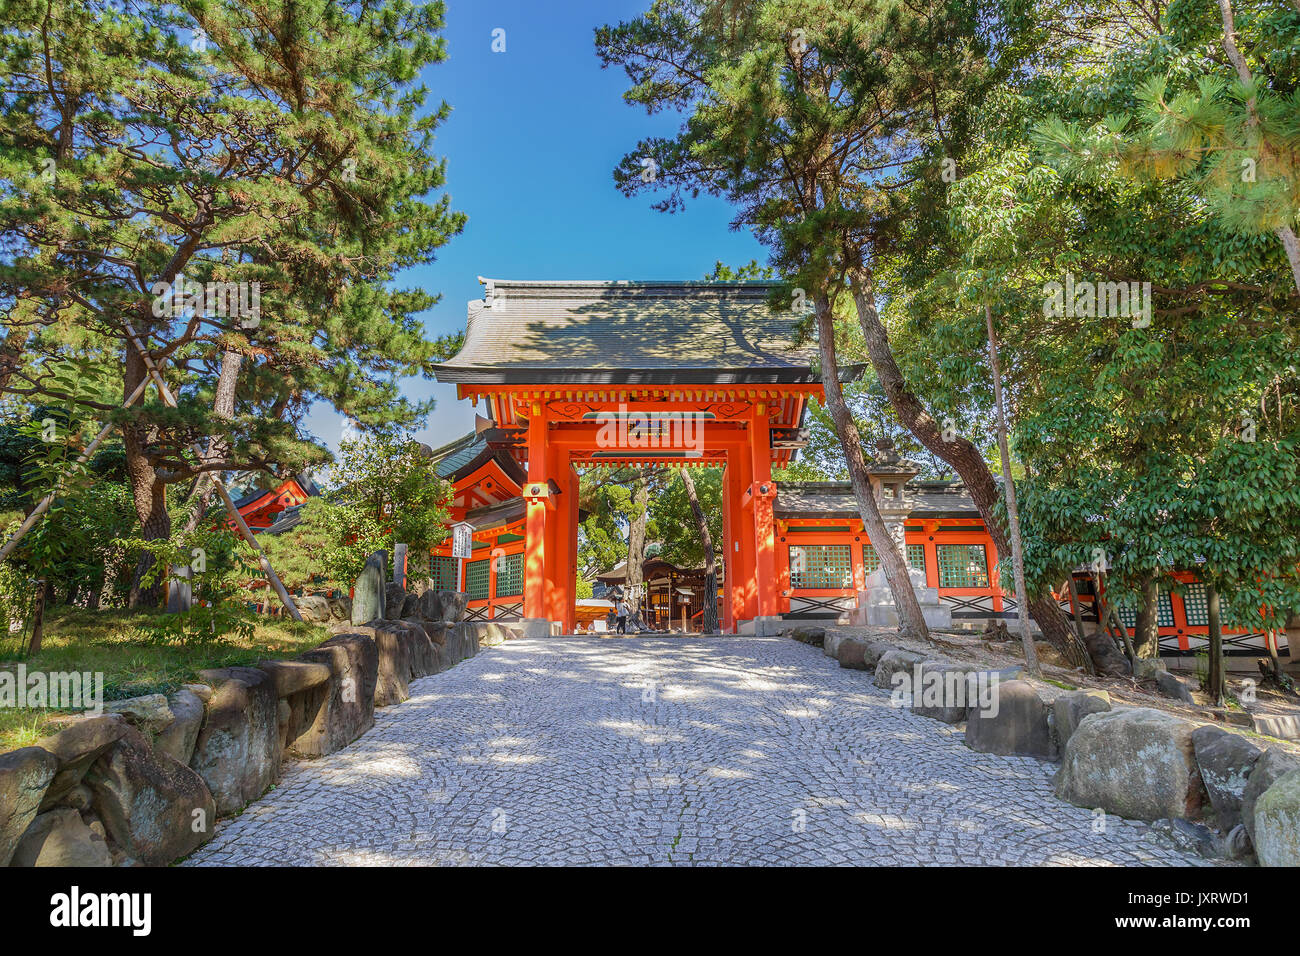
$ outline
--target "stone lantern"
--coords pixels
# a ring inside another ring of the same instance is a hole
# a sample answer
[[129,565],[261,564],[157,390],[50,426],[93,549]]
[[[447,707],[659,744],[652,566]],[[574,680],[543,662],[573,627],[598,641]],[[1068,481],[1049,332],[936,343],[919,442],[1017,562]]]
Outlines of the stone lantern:
[[[898,455],[893,441],[886,437],[875,444],[876,457],[868,465],[867,472],[881,516],[898,551],[906,563],[905,522],[915,504],[907,485],[921,471],[916,465]],[[852,623],[873,626],[894,627],[898,625],[897,610],[882,567],[866,577],[866,588],[858,593],[858,606],[851,616]],[[951,610],[940,602],[937,589],[927,587],[924,570],[909,568],[909,578],[927,624],[932,627],[948,628],[952,626]]]

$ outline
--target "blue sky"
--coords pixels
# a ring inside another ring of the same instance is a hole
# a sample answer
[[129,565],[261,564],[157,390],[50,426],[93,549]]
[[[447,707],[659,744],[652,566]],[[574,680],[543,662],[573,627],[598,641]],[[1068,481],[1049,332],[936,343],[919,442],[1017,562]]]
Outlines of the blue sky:
[[[705,197],[691,203],[685,212],[671,215],[653,212],[648,195],[627,200],[613,186],[612,169],[642,136],[676,132],[678,116],[652,116],[621,101],[627,78],[620,69],[601,70],[592,39],[595,27],[636,16],[649,0],[566,0],[555,3],[448,0],[446,36],[449,59],[424,71],[432,102],[445,99],[454,111],[437,136],[437,151],[448,158],[447,188],[455,208],[469,216],[465,231],[440,250],[434,263],[404,273],[401,280],[443,295],[442,301],[422,317],[431,336],[464,328],[467,300],[482,297],[476,276],[516,279],[698,279],[720,259],[732,266],[767,257],[748,231],[731,232],[728,205]],[[439,404],[419,437],[437,447],[470,430],[474,418],[470,403],[456,401],[454,387],[413,379],[404,383],[404,393],[412,397],[434,396]],[[343,423],[332,410],[318,407],[307,423],[314,434],[335,448]],[[492,52],[493,29],[505,30],[505,53]]]

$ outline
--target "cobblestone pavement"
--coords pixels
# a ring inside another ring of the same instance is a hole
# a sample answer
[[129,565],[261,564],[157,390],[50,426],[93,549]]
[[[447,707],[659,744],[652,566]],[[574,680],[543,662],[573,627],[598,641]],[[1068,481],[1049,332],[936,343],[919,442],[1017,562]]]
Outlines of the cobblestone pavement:
[[375,729],[336,755],[290,765],[280,786],[225,825],[187,865],[320,864],[1193,864],[1205,862],[1149,841],[1147,826],[1108,817],[1102,833],[1094,832],[1093,813],[1056,800],[1050,788],[1055,766],[1027,758],[977,754],[964,747],[961,731],[895,707],[864,673],[841,669],[817,649],[780,637],[518,640],[490,649],[444,673],[412,682],[410,701],[377,712]]

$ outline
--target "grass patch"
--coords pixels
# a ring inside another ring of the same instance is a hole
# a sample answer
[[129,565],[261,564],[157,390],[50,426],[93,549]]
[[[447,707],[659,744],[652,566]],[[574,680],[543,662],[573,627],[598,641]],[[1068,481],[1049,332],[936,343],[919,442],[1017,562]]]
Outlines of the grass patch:
[[[156,643],[141,626],[162,613],[148,610],[91,610],[64,607],[54,609],[47,617],[41,653],[23,660],[16,638],[0,644],[0,668],[14,670],[21,661],[29,671],[103,672],[105,700],[122,699],[152,693],[170,694],[185,683],[197,681],[199,669],[254,664],[262,660],[292,657],[325,641],[331,634],[323,625],[296,622],[287,618],[258,617],[251,639],[232,635],[228,639],[184,646]],[[51,732],[51,725],[61,710],[0,707],[0,753],[31,744]]]
[[1073,691],[1078,689],[1078,687],[1069,683],[1048,677],[1043,677],[1044,682],[1051,684],[1067,691]]

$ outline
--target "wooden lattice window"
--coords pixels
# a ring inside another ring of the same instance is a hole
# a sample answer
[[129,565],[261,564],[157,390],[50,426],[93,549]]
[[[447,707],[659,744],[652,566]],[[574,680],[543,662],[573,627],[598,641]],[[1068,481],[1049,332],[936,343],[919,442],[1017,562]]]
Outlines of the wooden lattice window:
[[435,590],[458,590],[458,585],[457,577],[458,567],[457,559],[449,556],[433,556],[431,561],[430,576]]
[[925,548],[924,544],[909,544],[906,546],[907,554],[907,561],[910,568],[924,572],[926,569]]
[[466,591],[470,600],[486,600],[489,595],[489,562],[487,558],[467,563],[465,569]]
[[[1174,627],[1175,623],[1170,593],[1162,589],[1158,594],[1156,605],[1157,609],[1157,627]],[[1117,612],[1122,624],[1128,629],[1133,630],[1137,628],[1137,610],[1132,608],[1120,608]]]
[[1208,626],[1208,592],[1205,584],[1199,582],[1186,585],[1182,595],[1185,609],[1187,625],[1192,626]]
[[791,573],[791,584],[793,588],[810,589],[852,588],[853,578],[849,545],[793,545],[789,547],[789,554]]
[[880,568],[880,560],[878,555],[873,546],[869,543],[864,543],[863,548],[863,559],[864,577],[873,573]]
[[523,592],[523,580],[524,556],[521,552],[499,557],[496,572],[496,596],[501,597],[520,596]]
[[939,586],[943,588],[989,588],[989,580],[985,545],[981,544],[941,544],[936,546],[939,570]]

